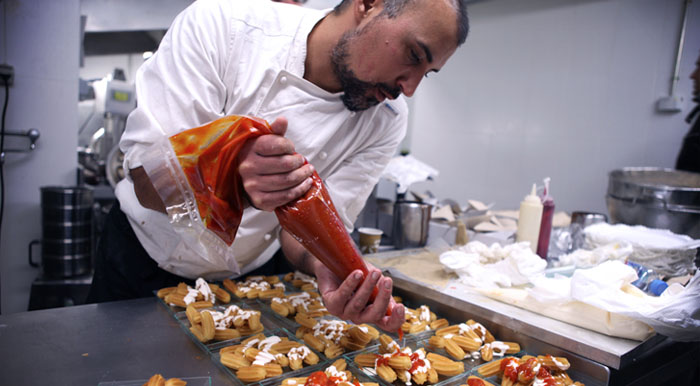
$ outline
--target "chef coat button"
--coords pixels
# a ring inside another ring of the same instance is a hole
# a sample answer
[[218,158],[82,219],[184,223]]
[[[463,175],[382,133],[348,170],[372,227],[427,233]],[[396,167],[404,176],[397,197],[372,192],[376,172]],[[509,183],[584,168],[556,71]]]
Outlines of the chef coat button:
[[321,160],[325,160],[327,157],[328,156],[326,152],[321,152],[319,153],[319,157]]
[[357,114],[355,113],[357,112],[353,111],[351,113],[350,111],[350,116],[353,117]]
[[272,237],[272,235],[268,233],[267,232],[264,236],[264,240],[267,241],[269,241]]
[[280,79],[280,83],[282,84],[286,84],[287,82],[287,78],[286,76],[282,76]]

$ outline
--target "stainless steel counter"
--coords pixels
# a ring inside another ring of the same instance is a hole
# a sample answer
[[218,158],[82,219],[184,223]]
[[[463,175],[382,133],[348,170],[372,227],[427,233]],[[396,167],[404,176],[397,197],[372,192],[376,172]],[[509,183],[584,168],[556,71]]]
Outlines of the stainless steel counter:
[[167,377],[190,377],[211,376],[213,386],[231,383],[223,371],[187,336],[167,310],[154,298],[78,306],[20,313],[0,317],[0,385],[97,385],[101,382],[147,379],[157,372]]
[[395,293],[414,305],[424,304],[440,316],[445,317],[453,323],[473,319],[485,325],[500,339],[519,342],[525,352],[567,356],[572,366],[569,372],[573,379],[582,381],[587,385],[668,385],[697,385],[700,380],[700,342],[686,343],[674,342],[657,334],[643,342],[611,337],[562,322],[525,310],[481,296],[465,298],[460,298],[441,292],[399,275],[393,275]]
[[[0,317],[0,385],[97,385],[101,382],[146,379],[157,372],[167,377],[193,377],[210,376],[213,385],[229,385],[231,381],[223,371],[182,329],[156,297],[136,300],[79,306],[21,313]],[[560,326],[527,322],[510,314],[497,312],[468,299],[459,299],[396,277],[395,282],[395,293],[410,301],[428,305],[438,314],[454,322],[472,318],[486,325],[499,339],[517,341],[524,350],[534,353],[546,353],[566,356],[572,364],[572,377],[589,385],[697,385],[700,378],[700,344],[671,342],[662,338],[634,347],[633,354],[627,356],[619,370],[591,358],[596,356],[596,344],[583,339],[575,333],[567,334],[557,330]]]
[[[408,276],[390,267],[386,272],[394,277],[398,288],[419,297],[439,301],[442,305],[452,309],[469,310],[471,314],[501,326],[517,331],[522,335],[531,336],[555,346],[614,369],[619,369],[631,363],[646,351],[662,342],[665,338],[656,334],[642,342],[610,336],[554,319],[544,315],[492,299],[462,286],[448,285],[444,288],[432,288],[418,278]],[[373,261],[381,266],[381,259],[388,259],[399,256],[410,256],[426,252],[426,249],[410,249],[399,251],[388,251],[372,255]],[[421,297],[426,293],[431,295]]]

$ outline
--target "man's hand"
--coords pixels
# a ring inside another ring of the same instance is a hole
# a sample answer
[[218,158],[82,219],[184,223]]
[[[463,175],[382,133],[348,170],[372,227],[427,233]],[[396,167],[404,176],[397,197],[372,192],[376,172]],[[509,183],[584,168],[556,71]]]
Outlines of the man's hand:
[[[387,277],[383,277],[378,269],[369,266],[369,276],[365,281],[362,271],[356,269],[342,282],[320,262],[314,259],[314,272],[317,278],[319,289],[326,307],[330,313],[346,320],[350,320],[356,324],[365,323],[373,323],[387,331],[396,332],[405,320],[403,306],[395,303],[391,295],[392,291],[392,280]],[[373,303],[368,303],[371,294],[376,285],[379,290]],[[390,306],[392,311],[391,316],[386,316],[386,310]]]
[[303,195],[312,185],[311,176],[314,170],[311,164],[304,165],[304,157],[295,153],[294,145],[290,140],[284,137],[287,127],[287,119],[278,117],[271,125],[274,134],[261,136],[247,141],[238,156],[240,162],[239,169],[245,191],[251,205],[261,210],[270,211]]

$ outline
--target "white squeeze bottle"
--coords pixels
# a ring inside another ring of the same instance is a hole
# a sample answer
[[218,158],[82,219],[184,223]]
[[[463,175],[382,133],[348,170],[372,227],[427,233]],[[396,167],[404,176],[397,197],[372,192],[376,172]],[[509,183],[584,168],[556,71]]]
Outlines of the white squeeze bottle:
[[521,242],[526,241],[530,242],[530,247],[533,253],[537,252],[538,241],[542,215],[543,207],[541,200],[536,193],[536,186],[534,183],[533,185],[531,193],[524,198],[520,205],[516,241]]

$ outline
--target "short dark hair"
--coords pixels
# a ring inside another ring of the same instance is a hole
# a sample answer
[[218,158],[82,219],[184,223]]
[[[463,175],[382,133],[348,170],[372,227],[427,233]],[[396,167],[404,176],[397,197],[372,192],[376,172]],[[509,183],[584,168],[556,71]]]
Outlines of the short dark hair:
[[[458,46],[462,45],[465,41],[469,31],[469,23],[465,0],[448,0],[456,11],[457,17],[457,44]],[[405,8],[417,0],[383,0],[383,9],[379,16],[383,15],[389,18],[394,18],[401,14]],[[350,4],[353,0],[342,0],[334,9],[334,13],[338,14],[344,11]]]

